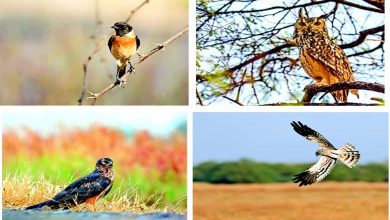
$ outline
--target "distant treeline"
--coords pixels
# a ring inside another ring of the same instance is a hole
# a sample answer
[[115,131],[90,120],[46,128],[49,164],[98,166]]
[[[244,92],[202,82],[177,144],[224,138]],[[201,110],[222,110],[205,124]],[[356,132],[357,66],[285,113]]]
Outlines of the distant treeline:
[[[194,167],[193,174],[193,180],[196,182],[223,183],[260,183],[283,182],[290,182],[293,176],[307,169],[311,164],[262,163],[249,160],[242,160],[234,162],[224,162],[220,163],[216,162],[205,162]],[[324,181],[355,181],[378,182],[388,182],[388,162],[384,163],[374,163],[362,165],[359,165],[351,169],[341,164],[337,164],[331,173]]]

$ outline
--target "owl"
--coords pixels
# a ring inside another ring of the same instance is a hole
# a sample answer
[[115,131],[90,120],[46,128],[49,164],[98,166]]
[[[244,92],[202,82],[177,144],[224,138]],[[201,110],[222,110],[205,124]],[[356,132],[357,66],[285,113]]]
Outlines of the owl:
[[[329,85],[340,82],[351,82],[355,81],[351,67],[347,57],[342,49],[333,41],[329,37],[324,17],[323,16],[311,18],[306,17],[304,10],[302,8],[299,12],[299,17],[295,24],[294,41],[299,49],[299,59],[305,71],[310,77],[314,79],[317,85]],[[348,96],[349,90],[341,90],[332,92],[333,97],[335,98],[336,102],[346,102]],[[354,89],[350,92],[358,97],[359,97],[358,90]]]

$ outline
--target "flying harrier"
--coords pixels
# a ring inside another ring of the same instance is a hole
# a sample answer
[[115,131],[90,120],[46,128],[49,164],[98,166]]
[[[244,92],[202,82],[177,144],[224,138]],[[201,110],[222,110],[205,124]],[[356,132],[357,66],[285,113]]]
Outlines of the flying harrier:
[[320,149],[316,151],[315,155],[320,157],[318,162],[310,167],[305,171],[301,173],[296,175],[293,179],[294,183],[299,183],[299,186],[305,185],[303,186],[309,185],[322,180],[328,175],[335,166],[338,159],[342,161],[346,165],[351,168],[355,166],[358,161],[360,157],[360,153],[351,144],[347,144],[338,149],[336,148],[326,139],[319,133],[307,126],[298,121],[297,123],[293,121],[291,124],[296,132],[304,137],[309,140],[314,142],[318,144]]
[[114,174],[113,165],[113,161],[109,158],[102,158],[97,161],[95,170],[90,174],[75,181],[63,190],[57,194],[51,199],[47,201],[25,208],[28,209],[40,209],[44,207],[48,207],[51,209],[68,209],[74,206],[81,204],[85,202],[93,205],[95,212],[96,210],[95,203],[98,199],[103,197],[109,193],[113,184]]

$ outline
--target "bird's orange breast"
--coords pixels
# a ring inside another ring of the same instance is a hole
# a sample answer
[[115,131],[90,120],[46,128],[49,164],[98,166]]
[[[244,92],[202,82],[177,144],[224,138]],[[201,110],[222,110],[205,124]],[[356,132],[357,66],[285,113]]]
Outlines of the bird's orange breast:
[[98,196],[91,197],[86,200],[86,203],[90,204],[94,204],[98,199],[100,195],[96,195]]
[[118,60],[128,60],[132,55],[136,54],[136,39],[135,37],[131,37],[123,36],[125,37],[115,36],[112,43],[111,52],[114,58]]

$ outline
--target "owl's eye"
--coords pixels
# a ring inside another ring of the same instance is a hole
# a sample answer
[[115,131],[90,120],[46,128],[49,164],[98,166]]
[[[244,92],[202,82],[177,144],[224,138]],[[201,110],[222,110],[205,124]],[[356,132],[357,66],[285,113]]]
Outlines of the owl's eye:
[[314,24],[314,25],[319,26],[321,23],[322,22],[316,21]]

